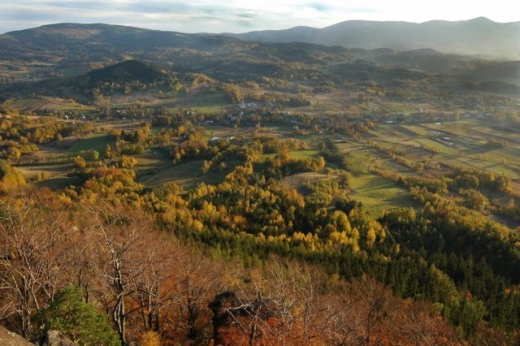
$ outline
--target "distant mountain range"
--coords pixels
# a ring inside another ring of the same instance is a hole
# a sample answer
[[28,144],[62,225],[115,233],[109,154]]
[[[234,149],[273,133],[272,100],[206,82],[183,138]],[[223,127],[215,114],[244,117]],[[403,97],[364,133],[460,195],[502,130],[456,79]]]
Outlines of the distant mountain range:
[[228,34],[226,35],[248,41],[267,42],[303,42],[333,46],[337,45],[349,48],[373,49],[384,48],[401,51],[429,48],[440,52],[467,55],[477,55],[486,57],[512,59],[520,59],[520,22],[506,23],[498,23],[485,18],[482,17],[465,21],[431,21],[419,24],[407,22],[364,21],[356,20],[343,22],[321,29],[306,27],[297,27],[285,30],[271,30],[251,32],[242,34]]
[[247,45],[239,40],[221,35],[203,34],[187,34],[144,29],[117,25],[64,23],[43,26],[36,28],[10,32],[0,36],[0,50],[1,58],[5,60],[41,59],[53,62],[59,61],[65,57],[69,60],[83,60],[87,57],[120,58],[124,55],[129,53],[142,57],[157,55],[174,50],[185,49],[204,51],[216,51],[220,49],[228,50],[236,44],[242,46]]
[[[190,34],[160,31],[105,24],[55,24],[0,35],[0,63],[6,71],[25,71],[19,81],[38,81],[55,75],[66,78],[56,84],[69,87],[72,83],[86,85],[99,79],[104,82],[132,78],[147,81],[148,77],[156,81],[169,71],[177,73],[200,73],[219,81],[236,82],[254,81],[265,77],[290,80],[296,76],[320,80],[341,75],[350,80],[371,79],[390,82],[396,78],[422,79],[429,74],[446,74],[457,80],[479,83],[492,81],[520,87],[520,42],[519,23],[499,24],[480,18],[464,22],[432,22],[421,24],[393,22],[346,22],[324,29],[298,28],[275,32],[259,32],[240,35]],[[449,47],[466,53],[499,56],[495,61],[472,56],[443,53],[439,50],[449,51]],[[366,48],[347,48],[341,45],[350,40]],[[244,41],[245,38],[258,40],[284,40],[289,42],[263,42]],[[52,89],[53,84],[43,83],[33,87]],[[492,41],[499,31],[503,32],[501,40]],[[482,51],[487,41],[491,42],[486,54]],[[29,89],[25,84],[16,90]],[[305,40],[322,43],[294,42]],[[133,61],[120,65],[116,63],[129,60]],[[376,48],[390,45],[396,45],[392,48]],[[481,41],[475,32],[480,32]],[[99,68],[116,65],[108,69]],[[82,76],[93,70],[88,76]],[[460,45],[454,44],[459,39]]]
[[218,55],[253,47],[250,42],[273,43],[304,43],[328,46],[339,46],[350,49],[388,49],[400,52],[404,51],[429,49],[443,53],[479,56],[488,58],[510,60],[520,60],[520,22],[508,23],[497,23],[483,17],[465,21],[431,21],[419,24],[407,22],[347,21],[321,29],[306,27],[297,27],[285,30],[272,30],[251,32],[242,34],[188,34],[144,29],[124,26],[100,24],[76,24],[68,23],[48,25],[37,28],[11,32],[0,36],[0,50],[1,58],[6,60],[44,58],[54,62],[65,54],[69,60],[85,56],[121,56],[130,52],[136,59],[144,59],[153,54],[168,55],[174,50],[188,49],[209,52]]
[[243,70],[254,74],[258,72],[263,75],[281,73],[283,64],[297,63],[325,65],[365,60],[375,63],[395,67],[419,69],[434,72],[445,72],[461,66],[468,58],[462,56],[442,54],[431,49],[402,52],[389,49],[349,49],[342,47],[298,42],[278,43],[266,43],[250,42],[222,35],[206,34],[186,34],[175,32],[168,32],[105,24],[79,24],[65,23],[44,26],[0,35],[0,59],[5,61],[29,63],[39,62],[53,65],[54,69],[71,70],[81,73],[92,69],[91,62],[97,67],[107,66],[128,59],[146,61],[167,67],[174,67],[178,71],[206,72],[209,68],[217,77],[231,72]]

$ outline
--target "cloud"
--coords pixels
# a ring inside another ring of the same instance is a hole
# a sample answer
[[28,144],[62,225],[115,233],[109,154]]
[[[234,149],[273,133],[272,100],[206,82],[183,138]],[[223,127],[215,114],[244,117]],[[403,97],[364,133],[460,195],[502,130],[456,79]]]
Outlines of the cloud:
[[305,5],[317,11],[322,12],[327,12],[335,8],[327,4],[322,2],[320,3],[309,3]]
[[416,0],[395,0],[391,2],[376,0],[324,0],[320,1],[282,0],[273,1],[243,0],[181,0],[4,0],[0,14],[0,33],[4,32],[60,22],[97,23],[120,24],[155,29],[186,32],[242,32],[246,30],[281,29],[302,25],[318,27],[328,26],[342,21],[355,19],[376,20],[402,20],[420,22],[435,19],[458,20],[484,16],[496,21],[508,22],[520,20],[520,14],[513,11],[502,11],[509,6],[510,0],[496,0],[492,2],[478,2],[469,7],[458,2],[439,0],[435,2]]

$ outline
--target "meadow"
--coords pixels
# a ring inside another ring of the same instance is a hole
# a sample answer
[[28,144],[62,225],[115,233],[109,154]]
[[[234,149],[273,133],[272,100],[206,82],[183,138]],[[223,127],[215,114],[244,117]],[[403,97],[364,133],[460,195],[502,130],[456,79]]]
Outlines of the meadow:
[[[304,149],[290,151],[290,156],[298,161],[321,157],[320,144],[332,135],[343,162],[328,162],[323,172],[296,174],[284,178],[282,183],[299,191],[306,191],[303,187],[307,183],[344,173],[350,174],[348,197],[362,203],[371,214],[381,216],[386,211],[402,207],[417,207],[407,189],[383,177],[381,173],[405,176],[439,177],[447,174],[445,166],[473,169],[508,176],[513,186],[520,186],[520,142],[517,131],[511,129],[506,120],[497,121],[467,116],[456,121],[407,121],[416,112],[433,112],[448,111],[463,114],[464,110],[446,106],[444,102],[409,103],[375,99],[368,102],[357,102],[354,94],[337,93],[309,95],[313,105],[294,109],[278,110],[282,113],[306,115],[316,118],[334,117],[341,112],[347,111],[357,117],[366,112],[380,112],[388,114],[402,114],[404,121],[381,121],[356,137],[348,134],[323,132],[312,128],[297,129],[289,123],[246,122],[236,125],[205,120],[236,112],[236,107],[227,101],[222,91],[210,90],[208,86],[197,86],[158,98],[151,90],[127,96],[113,96],[112,101],[119,104],[138,99],[141,106],[163,106],[172,114],[186,110],[203,130],[205,142],[215,138],[239,138],[242,144],[252,144],[255,139],[265,137],[283,141],[290,138],[304,143]],[[174,165],[168,149],[151,146],[145,153],[135,156],[137,163],[134,168],[138,182],[150,187],[165,183],[175,183],[187,191],[200,183],[217,184],[238,165],[244,163],[233,156],[227,158],[221,166],[202,174],[204,160],[200,159],[182,161]],[[40,157],[59,155],[73,157],[83,152],[93,150],[103,155],[107,145],[114,146],[116,141],[108,134],[113,129],[133,130],[140,126],[141,121],[127,120],[108,121],[97,118],[94,133],[72,136],[64,139],[59,146],[40,146],[40,152],[33,154]],[[55,189],[79,183],[76,178],[66,177],[72,168],[70,163],[19,165],[21,173],[39,186],[48,186]],[[23,109],[37,109],[47,105],[61,112],[95,111],[93,107],[81,105],[71,100],[56,98],[29,98],[15,101],[13,107]],[[493,191],[485,191],[488,198],[502,205],[508,203],[507,195]],[[276,154],[266,153],[259,158],[261,163]],[[150,135],[158,135],[164,128],[151,128]],[[504,143],[490,147],[489,143]]]

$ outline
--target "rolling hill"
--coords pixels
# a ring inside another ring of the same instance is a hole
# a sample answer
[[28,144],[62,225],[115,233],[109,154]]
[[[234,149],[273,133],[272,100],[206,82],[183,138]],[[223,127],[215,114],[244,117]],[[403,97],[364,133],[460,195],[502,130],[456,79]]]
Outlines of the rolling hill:
[[162,57],[178,49],[190,49],[200,51],[211,52],[223,49],[229,49],[235,46],[247,46],[249,45],[236,39],[220,35],[202,34],[186,34],[175,32],[169,32],[114,25],[100,24],[79,24],[66,23],[62,24],[45,25],[37,28],[12,32],[0,35],[0,52],[4,59],[27,61],[37,60],[53,62],[65,60],[78,60],[102,58],[113,58],[117,60],[130,56],[141,60],[153,56]]
[[[403,51],[387,48],[368,49],[299,42],[249,42],[221,35],[195,34],[185,34],[103,24],[68,24],[50,25],[0,35],[0,54],[4,63],[10,63],[14,66],[31,69],[15,84],[4,84],[0,89],[3,99],[22,93],[30,92],[47,94],[53,90],[69,96],[71,87],[92,88],[95,81],[116,82],[132,79],[147,83],[163,78],[163,74],[173,70],[179,73],[199,73],[222,82],[245,82],[264,78],[314,80],[312,87],[329,83],[334,79],[336,73],[355,81],[361,78],[373,78],[379,82],[390,82],[395,78],[425,78],[423,73],[448,74],[458,82],[460,76],[469,81],[506,83],[506,90],[520,86],[518,62],[493,61],[475,57],[443,53],[430,47]],[[489,28],[514,28],[515,24],[498,24],[482,18],[467,22],[411,24],[407,23],[346,22],[324,29],[300,28],[290,29],[292,33],[304,32],[305,39],[325,43],[340,40],[347,42],[348,37],[364,42],[362,37],[366,37],[367,45],[378,47],[384,45],[385,37],[393,36],[395,45],[399,41],[411,47],[418,44],[417,38],[421,36],[426,45],[440,45],[441,39],[448,40],[449,32],[458,26]],[[298,35],[288,36],[274,31],[250,38],[297,40]],[[373,35],[384,28],[387,32],[376,40],[370,41],[368,34]],[[350,28],[352,32],[342,37],[341,32]],[[492,37],[497,30],[490,30],[486,37]],[[495,44],[506,46],[507,39]],[[424,38],[425,32],[430,32],[429,41]],[[58,80],[51,72],[65,77]],[[472,35],[465,44],[471,47]],[[327,37],[319,38],[329,31]],[[410,25],[419,30],[410,30]],[[29,85],[25,82],[39,82]],[[417,39],[407,39],[413,35]]]
[[364,21],[356,20],[343,22],[321,29],[306,27],[297,27],[285,30],[252,32],[241,34],[229,34],[228,36],[234,37],[249,41],[268,42],[292,42],[297,41],[311,43],[317,43],[332,46],[337,45],[349,48],[373,49],[384,48],[401,51],[429,48],[445,53],[468,55],[477,55],[496,58],[520,59],[520,22],[508,23],[497,23],[481,17],[465,21],[431,21],[419,24],[407,22],[390,22]]
[[103,68],[91,71],[84,77],[91,82],[127,82],[138,81],[148,83],[167,77],[168,72],[155,66],[134,60],[129,60]]
[[513,61],[509,62],[497,62],[491,63],[476,67],[471,75],[480,80],[499,80],[513,84],[520,85],[520,61]]

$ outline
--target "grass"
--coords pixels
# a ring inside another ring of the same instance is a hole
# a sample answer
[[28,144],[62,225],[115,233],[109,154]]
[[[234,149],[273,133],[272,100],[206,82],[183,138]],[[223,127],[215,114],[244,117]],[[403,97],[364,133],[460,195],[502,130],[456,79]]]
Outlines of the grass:
[[442,154],[455,155],[457,154],[457,150],[443,144],[435,140],[430,139],[426,138],[417,138],[419,139],[415,139],[415,141],[426,146],[431,148],[435,148]]
[[264,135],[272,133],[281,134],[285,134],[290,135],[292,134],[294,130],[292,126],[282,125],[277,126],[271,125],[265,125],[267,126],[262,125],[260,129],[260,135]]
[[518,174],[505,165],[501,164],[496,164],[488,167],[487,168],[488,171],[494,172],[499,174],[503,174],[507,176],[512,179],[518,179],[520,178]]
[[518,159],[519,148],[506,147],[501,149],[488,151],[485,153],[488,159],[496,163],[506,163],[511,166],[515,166],[520,167],[520,163]]
[[135,167],[136,174],[138,178],[148,175],[152,175],[156,172],[168,169],[172,167],[172,162],[168,159],[167,154],[158,149],[153,148],[143,154],[134,156],[138,161],[138,163]]
[[199,176],[202,165],[202,160],[198,160],[196,161],[191,161],[174,165],[168,162],[168,165],[163,164],[155,165],[153,169],[138,177],[138,181],[148,186],[152,186],[170,182],[184,182],[179,185],[185,185],[186,181],[194,180]]
[[428,131],[423,128],[424,127],[413,125],[400,125],[399,127],[401,131],[406,133],[410,135],[411,136],[415,135],[416,136],[426,136],[428,135]]
[[375,158],[371,151],[366,149],[361,150],[356,150],[348,152],[345,156],[346,165],[349,171],[353,173],[360,174],[367,173],[371,164]]
[[10,105],[13,109],[17,109],[22,111],[35,110],[43,107],[44,108],[59,111],[83,111],[87,112],[91,111],[96,110],[96,108],[80,104],[72,100],[55,97],[44,97],[42,98],[27,98],[15,101]]
[[292,151],[290,152],[290,156],[295,159],[303,160],[305,159],[314,158],[318,156],[319,156],[320,152],[318,150],[306,149],[302,149],[304,150]]
[[400,103],[387,102],[379,103],[378,101],[377,105],[379,108],[390,113],[404,114],[407,115],[418,111],[418,109],[417,105],[413,105]]
[[38,173],[42,173],[46,174],[51,177],[63,176],[70,170],[71,166],[69,163],[58,163],[56,164],[38,164],[18,166],[16,168],[26,179],[30,179],[37,175]]
[[201,175],[202,160],[197,160],[178,164],[174,166],[168,162],[168,166],[163,163],[155,166],[155,169],[150,170],[145,174],[138,177],[139,182],[149,186],[159,185],[165,183],[173,182],[187,190],[195,187],[200,183],[213,184],[217,184],[223,181],[226,175],[230,173],[236,166],[243,163],[243,162],[236,160],[230,160],[226,162],[227,168],[222,171],[215,169],[204,175]]
[[82,179],[78,177],[71,177],[59,176],[61,177],[56,177],[38,182],[35,185],[36,187],[41,188],[46,187],[55,190],[63,189],[67,187],[72,185],[76,186],[82,183]]
[[47,102],[43,101],[45,100],[39,99],[27,98],[29,99],[17,100],[10,104],[10,108],[14,109],[23,110],[29,110],[36,109],[42,106]]
[[225,98],[223,92],[218,92],[214,93],[205,93],[200,95],[190,104],[191,110],[201,113],[222,113],[222,106],[226,106],[230,104]]
[[353,175],[349,181],[349,185],[353,191],[350,195],[351,198],[362,203],[372,216],[377,217],[382,216],[385,211],[391,209],[401,207],[415,207],[416,205],[410,196],[407,190],[398,186],[394,183],[375,174]]
[[99,152],[100,154],[104,153],[105,149],[107,145],[115,145],[115,140],[105,133],[100,135],[93,135],[87,138],[77,141],[72,147],[68,153],[75,155],[82,151],[90,150],[94,150]]
[[211,106],[199,106],[191,107],[191,110],[195,111],[199,113],[208,114],[218,114],[222,113],[222,108],[221,106],[213,105]]
[[[416,175],[415,171],[388,157],[386,153],[367,146],[366,141],[372,139],[383,148],[398,150],[407,163],[430,159],[432,163],[422,174],[436,175],[446,173],[434,163],[445,162],[461,167],[468,167],[506,175],[513,179],[513,185],[520,182],[520,160],[518,156],[520,145],[516,132],[506,131],[507,124],[497,124],[477,119],[462,119],[456,122],[437,123],[379,123],[359,140],[347,135],[334,135],[334,139],[342,137],[345,141],[336,145],[345,158],[348,169],[353,174],[349,184],[352,189],[351,197],[363,203],[373,216],[380,216],[386,210],[398,207],[412,207],[416,204],[410,199],[408,191],[385,179],[370,172],[372,168],[403,175]],[[219,184],[235,166],[244,163],[233,159],[226,162],[226,168],[222,170],[216,169],[201,175],[202,159],[173,165],[167,154],[158,149],[153,149],[135,157],[139,161],[135,168],[138,181],[148,186],[173,182],[187,189],[194,187],[200,183]],[[447,105],[442,103],[422,104],[401,103],[377,100],[362,104],[351,103],[339,94],[334,97],[330,95],[311,97],[316,104],[312,107],[292,109],[290,113],[313,112],[324,117],[336,113],[347,103],[351,113],[362,110],[373,112],[385,112],[390,115],[398,113],[407,115],[423,108],[426,112],[436,108],[446,109]],[[188,109],[200,113],[219,113],[230,105],[221,91],[209,92],[206,87],[201,86],[182,90],[174,95],[167,93],[160,101],[174,113]],[[307,129],[296,135],[292,125],[268,125],[261,122],[259,135],[281,139],[293,137],[306,143],[307,149],[294,151],[289,154],[295,159],[307,159],[319,156],[318,145],[329,135]],[[80,183],[77,179],[64,176],[68,168],[38,165],[20,168],[25,177],[33,177],[42,171],[52,178],[34,184],[56,189]],[[73,101],[57,98],[30,99],[14,101],[17,109],[32,109],[44,106],[50,109],[63,110],[82,109],[88,112],[89,106],[81,106]],[[70,142],[68,154],[75,155],[84,150],[95,150],[102,154],[108,144],[113,146],[116,142],[105,133]],[[204,127],[206,140],[212,137],[241,136],[247,141],[251,140],[252,126],[231,127],[213,125]],[[321,174],[310,173],[296,177],[285,178],[284,182],[292,186],[298,186],[302,182],[322,178]],[[505,139],[510,143],[504,148],[489,148],[484,146],[490,138]],[[431,131],[441,131],[453,139],[453,146],[437,141]],[[133,99],[145,97],[153,101],[156,91],[132,94]],[[502,204],[509,202],[506,195],[489,193],[491,198],[499,199]],[[122,103],[128,102],[128,96],[119,96]],[[263,161],[274,154],[262,155]],[[419,148],[422,143],[428,150]],[[60,153],[66,154],[62,145]],[[329,164],[327,168],[336,168]],[[499,125],[503,127],[494,130]]]
[[307,172],[303,173],[299,173],[285,177],[281,181],[283,185],[288,188],[295,189],[300,189],[308,183],[315,182],[320,180],[330,178],[327,174],[311,172]]

